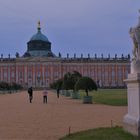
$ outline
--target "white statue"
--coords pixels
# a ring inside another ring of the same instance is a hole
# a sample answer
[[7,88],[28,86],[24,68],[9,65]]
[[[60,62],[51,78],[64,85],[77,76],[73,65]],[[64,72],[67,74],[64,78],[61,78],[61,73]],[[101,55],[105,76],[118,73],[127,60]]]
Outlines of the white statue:
[[135,28],[133,28],[131,27],[129,32],[130,34],[130,38],[131,36],[134,46],[132,52],[133,56],[133,60],[136,60],[137,59],[138,51],[138,45],[135,35]]
[[[133,28],[131,27],[129,32],[130,34],[130,38],[131,36],[134,46],[132,51],[133,57],[132,61],[133,60],[140,60],[140,18],[139,16],[139,21],[137,26]],[[139,11],[140,13],[140,10]]]
[[124,129],[134,135],[140,136],[140,18],[139,16],[139,21],[138,25],[133,28],[130,29],[130,34],[133,41],[134,46],[133,51],[133,58],[131,62],[131,72],[132,73],[128,74],[128,78],[125,80],[127,84],[127,88],[128,108],[128,112],[124,117],[123,123]]
[[[137,26],[135,27],[131,27],[129,32],[133,42],[134,46],[132,52],[132,56],[133,54],[132,58],[131,67],[131,73],[140,73],[140,18],[139,16],[139,21]],[[140,10],[139,11],[140,13]]]

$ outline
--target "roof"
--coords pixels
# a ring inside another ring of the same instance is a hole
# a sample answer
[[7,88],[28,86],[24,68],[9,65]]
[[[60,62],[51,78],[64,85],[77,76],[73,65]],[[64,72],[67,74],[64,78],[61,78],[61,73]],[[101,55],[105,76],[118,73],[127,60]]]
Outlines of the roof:
[[48,38],[43,34],[42,34],[40,30],[38,30],[38,32],[34,35],[31,37],[30,41],[41,40],[42,41],[49,42]]

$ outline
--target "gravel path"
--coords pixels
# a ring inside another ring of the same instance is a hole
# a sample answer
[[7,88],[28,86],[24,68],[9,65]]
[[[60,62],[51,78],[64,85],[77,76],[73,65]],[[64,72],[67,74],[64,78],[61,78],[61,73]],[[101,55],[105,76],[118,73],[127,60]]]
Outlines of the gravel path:
[[113,125],[122,125],[122,119],[124,115],[125,115],[127,111],[127,107],[115,107],[103,105],[93,104],[91,105],[87,104],[82,104],[81,100],[76,100],[61,96],[57,99],[56,95],[50,91],[48,95],[48,104],[43,104],[42,93],[41,91],[35,91],[34,94],[33,103],[29,103],[28,98],[28,94],[24,90],[24,92],[13,94],[0,95],[0,140],[57,140],[61,137],[69,133],[69,127],[71,127],[71,133],[92,128],[111,126],[111,120],[113,121]]

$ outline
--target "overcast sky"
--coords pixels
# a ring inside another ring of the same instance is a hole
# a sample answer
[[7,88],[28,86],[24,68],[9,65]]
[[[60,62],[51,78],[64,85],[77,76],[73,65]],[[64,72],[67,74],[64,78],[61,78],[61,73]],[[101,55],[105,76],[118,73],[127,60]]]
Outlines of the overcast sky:
[[138,11],[140,8],[140,0],[21,0],[0,0],[0,53],[3,53],[6,58],[10,52],[13,57],[17,51],[22,55],[26,51],[27,47],[27,43],[30,39],[37,31],[37,23],[39,19],[41,21],[42,33],[46,35],[52,44],[52,50],[57,56],[60,51],[63,57],[68,53],[72,56],[75,52],[79,57],[82,52],[86,57],[89,52],[92,57],[96,52],[99,57],[103,53],[105,57],[110,53],[112,57],[117,53],[119,57],[123,53],[124,55],[131,54],[132,46],[132,42],[129,36],[128,32],[130,27],[137,25],[140,14]]

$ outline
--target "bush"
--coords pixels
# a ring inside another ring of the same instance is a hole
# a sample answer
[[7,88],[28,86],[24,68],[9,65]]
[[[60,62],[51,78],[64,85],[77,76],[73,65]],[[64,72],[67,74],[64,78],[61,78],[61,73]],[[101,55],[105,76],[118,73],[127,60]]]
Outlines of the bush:
[[19,90],[23,88],[20,84],[15,83],[11,83],[11,84],[7,82],[0,82],[0,89],[3,90]]

